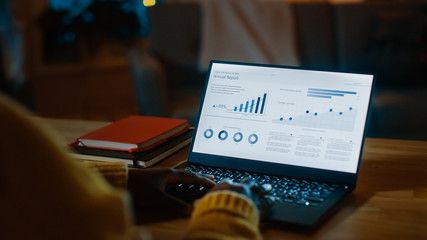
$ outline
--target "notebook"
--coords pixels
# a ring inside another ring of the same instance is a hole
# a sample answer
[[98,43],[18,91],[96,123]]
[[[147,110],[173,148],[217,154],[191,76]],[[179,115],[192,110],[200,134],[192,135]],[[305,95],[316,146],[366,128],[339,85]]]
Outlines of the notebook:
[[345,197],[355,189],[364,139],[364,134],[374,79],[374,75],[364,74],[310,70],[280,66],[212,61],[209,70],[187,162],[187,170],[217,175],[216,182],[225,177],[237,182],[246,176],[263,183],[269,183],[275,188],[270,194],[276,201],[265,221],[277,223],[304,229],[313,229],[320,225]]
[[190,126],[187,120],[148,116],[139,116],[135,115],[124,118],[103,127],[95,130],[77,138],[75,143],[71,144],[83,147],[106,149],[121,151],[138,152],[146,151],[162,144],[171,138],[179,136],[188,130]]

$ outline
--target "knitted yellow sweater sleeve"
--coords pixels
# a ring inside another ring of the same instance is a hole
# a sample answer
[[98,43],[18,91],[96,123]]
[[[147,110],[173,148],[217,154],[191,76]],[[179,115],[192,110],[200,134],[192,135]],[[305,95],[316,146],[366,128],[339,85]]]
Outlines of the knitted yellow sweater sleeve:
[[186,239],[260,239],[262,238],[258,229],[259,218],[257,209],[253,203],[246,196],[229,191],[218,191],[207,194],[198,204],[193,214],[190,224],[190,228]]

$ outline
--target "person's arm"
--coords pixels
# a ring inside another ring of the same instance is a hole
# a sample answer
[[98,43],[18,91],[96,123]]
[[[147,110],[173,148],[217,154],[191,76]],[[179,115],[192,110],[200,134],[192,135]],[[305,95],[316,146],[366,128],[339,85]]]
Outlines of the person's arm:
[[[192,239],[208,238],[215,239],[261,239],[258,228],[259,218],[258,210],[254,202],[243,194],[236,193],[242,191],[231,191],[225,187],[220,188],[218,191],[214,191],[208,194],[199,201],[190,221],[190,228],[188,232],[187,238]],[[180,212],[191,210],[191,205],[179,199],[167,195],[163,190],[169,185],[174,185],[174,181],[185,182],[185,178],[194,183],[198,180],[201,185],[208,185],[212,187],[212,183],[208,182],[203,178],[194,178],[193,174],[183,172],[165,168],[159,168],[142,170],[138,169],[127,169],[125,164],[119,163],[106,163],[84,162],[85,165],[99,172],[114,186],[124,188],[125,179],[130,172],[130,191],[134,198],[134,204],[147,208],[167,208],[171,211]],[[175,180],[167,182],[168,178],[172,178]]]
[[4,239],[129,239],[134,233],[131,227],[132,222],[128,195],[124,192],[112,187],[102,178],[85,168],[70,158],[57,138],[40,124],[36,123],[29,113],[5,97],[0,95],[0,135],[0,231]]
[[[192,215],[188,232],[187,238],[192,239],[261,239],[258,228],[259,220],[259,213],[254,201],[245,195],[249,194],[249,190],[244,194],[238,193],[243,191],[225,187],[223,182],[222,184],[214,188],[212,192],[203,197],[198,203]],[[195,183],[199,185],[206,185],[210,188],[213,188],[213,183],[200,176],[196,176],[190,173],[167,168],[137,169],[130,169],[126,171],[126,165],[119,163],[102,163],[84,162],[85,165],[96,170],[100,173],[114,186],[119,187],[123,187],[123,176],[129,175],[128,186],[135,206],[141,208],[150,209],[154,208],[171,211],[177,213],[185,213],[189,214],[192,209],[192,205],[166,193],[165,190],[168,186],[173,186],[179,183]]]

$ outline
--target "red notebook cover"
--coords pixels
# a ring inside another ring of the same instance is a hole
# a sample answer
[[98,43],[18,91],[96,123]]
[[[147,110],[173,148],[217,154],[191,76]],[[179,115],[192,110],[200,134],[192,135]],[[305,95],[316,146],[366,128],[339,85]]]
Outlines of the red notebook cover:
[[145,151],[161,144],[171,138],[179,135],[187,131],[190,126],[187,120],[177,119],[146,116],[131,116],[112,123],[106,126],[79,137],[76,142],[79,146],[97,148],[117,150],[133,152]]

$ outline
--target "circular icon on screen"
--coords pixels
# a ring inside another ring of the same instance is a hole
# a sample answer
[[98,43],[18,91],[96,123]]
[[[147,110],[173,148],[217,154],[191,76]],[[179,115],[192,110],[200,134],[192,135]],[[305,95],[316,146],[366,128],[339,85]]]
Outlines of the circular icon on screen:
[[224,140],[227,139],[228,135],[227,131],[223,130],[219,132],[218,137],[220,140]]
[[234,134],[233,139],[235,142],[240,142],[243,138],[243,137],[242,133],[238,132]]
[[248,138],[249,143],[251,144],[255,144],[258,140],[258,136],[255,134],[251,134]]
[[204,137],[208,139],[212,137],[213,135],[213,130],[212,129],[208,129],[204,131]]

